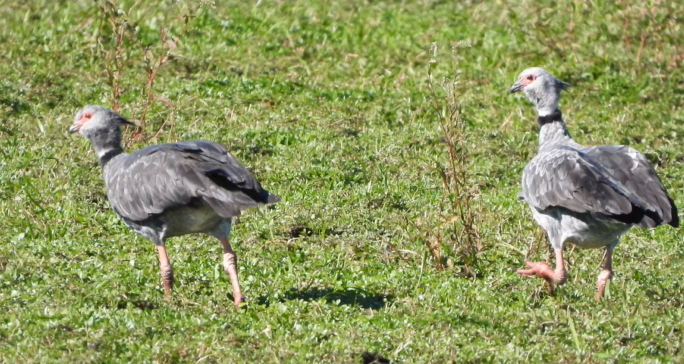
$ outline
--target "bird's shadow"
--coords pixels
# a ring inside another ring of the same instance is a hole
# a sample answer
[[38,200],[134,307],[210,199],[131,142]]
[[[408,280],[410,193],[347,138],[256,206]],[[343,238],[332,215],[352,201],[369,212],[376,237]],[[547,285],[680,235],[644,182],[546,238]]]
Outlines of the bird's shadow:
[[392,295],[387,295],[370,292],[358,288],[354,288],[345,290],[337,289],[312,287],[300,290],[293,288],[281,296],[277,297],[266,295],[259,297],[258,304],[268,306],[273,303],[294,300],[313,301],[324,299],[327,303],[360,307],[364,309],[378,310],[383,308],[396,298]]

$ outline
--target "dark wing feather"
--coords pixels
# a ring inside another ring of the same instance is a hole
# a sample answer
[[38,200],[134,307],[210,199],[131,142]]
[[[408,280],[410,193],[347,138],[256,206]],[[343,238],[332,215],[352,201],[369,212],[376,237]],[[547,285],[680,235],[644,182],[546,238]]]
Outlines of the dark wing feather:
[[628,224],[639,223],[646,214],[650,216],[656,215],[646,202],[625,188],[604,169],[585,154],[570,148],[558,148],[543,153],[534,158],[525,168],[523,174],[523,195],[528,204],[541,210],[553,207],[561,207],[577,213],[589,213],[596,214]]
[[667,224],[678,228],[679,220],[676,206],[665,189],[655,171],[645,157],[635,150],[626,146],[598,146],[587,148],[584,152],[599,163],[618,181],[627,189],[638,196],[654,209],[662,223],[658,223],[646,215],[638,225],[650,228],[663,224]]
[[254,176],[219,144],[205,141],[195,141],[173,144],[159,145],[145,148],[116,161],[114,165],[108,166],[105,176],[109,199],[114,209],[119,215],[134,221],[140,221],[167,210],[191,204],[193,200],[200,198],[207,202],[219,216],[228,218],[239,215],[241,210],[267,203],[278,202],[277,198],[264,190]]

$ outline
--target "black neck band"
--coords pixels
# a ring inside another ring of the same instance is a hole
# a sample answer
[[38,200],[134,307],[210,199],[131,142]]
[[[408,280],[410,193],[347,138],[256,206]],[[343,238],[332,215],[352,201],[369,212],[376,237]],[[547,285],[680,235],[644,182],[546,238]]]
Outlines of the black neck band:
[[99,158],[99,163],[101,167],[104,167],[111,159],[120,154],[123,152],[121,149],[111,149]]
[[543,116],[538,116],[537,120],[540,127],[547,124],[558,121],[562,121],[562,114],[560,110],[556,109],[551,113],[551,114]]

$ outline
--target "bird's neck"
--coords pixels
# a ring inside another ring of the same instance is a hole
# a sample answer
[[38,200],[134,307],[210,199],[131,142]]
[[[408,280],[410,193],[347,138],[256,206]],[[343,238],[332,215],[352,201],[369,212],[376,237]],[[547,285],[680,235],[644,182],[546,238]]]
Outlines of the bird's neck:
[[551,115],[558,111],[558,107],[560,99],[560,91],[547,87],[546,87],[541,90],[535,89],[525,89],[524,93],[528,99],[535,107],[539,116],[546,116]]
[[540,148],[551,143],[555,143],[572,142],[572,139],[568,131],[562,118],[562,113],[557,109],[550,112],[546,112],[542,113],[542,110],[540,110],[537,118],[538,124],[540,128],[539,133],[539,144]]
[[123,153],[123,149],[119,147],[120,148],[106,150],[101,153],[98,152],[99,163],[102,168],[104,168],[107,164],[110,161],[115,157]]
[[123,150],[121,146],[121,133],[117,126],[117,128],[107,133],[98,133],[93,135],[89,135],[88,137],[99,159],[100,166],[103,167],[113,158],[118,155],[123,153]]

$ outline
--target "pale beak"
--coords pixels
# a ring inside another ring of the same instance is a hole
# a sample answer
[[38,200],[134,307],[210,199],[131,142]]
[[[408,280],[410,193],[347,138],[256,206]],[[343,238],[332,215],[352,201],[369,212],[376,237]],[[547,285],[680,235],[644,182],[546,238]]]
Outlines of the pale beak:
[[79,121],[77,121],[69,127],[68,131],[70,132],[68,133],[73,133],[78,132],[83,125],[83,124],[80,119]]
[[526,86],[521,83],[517,82],[513,84],[513,85],[509,90],[511,94],[518,92],[521,92],[524,88]]

